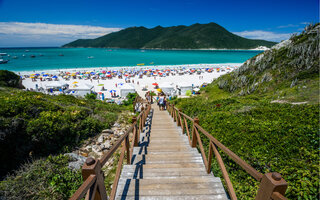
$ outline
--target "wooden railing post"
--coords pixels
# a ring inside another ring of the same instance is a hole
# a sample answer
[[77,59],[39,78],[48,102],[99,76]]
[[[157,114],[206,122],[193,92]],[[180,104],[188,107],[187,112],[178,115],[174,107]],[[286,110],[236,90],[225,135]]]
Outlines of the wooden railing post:
[[129,134],[128,135],[125,140],[126,151],[127,155],[127,164],[131,164],[131,160],[130,149]]
[[148,105],[150,104],[146,104],[145,107],[144,111],[145,109],[144,117],[144,121],[143,126],[145,126],[145,123],[148,116]]
[[211,142],[210,140],[209,145],[208,158],[207,173],[209,174],[211,171],[211,165],[212,161],[213,151]]
[[257,195],[255,199],[256,200],[269,200],[273,194],[273,193],[277,192],[284,196],[288,186],[288,183],[280,176],[282,175],[276,172],[271,172],[273,173],[268,173],[264,174],[260,183]]
[[86,159],[86,161],[82,168],[82,175],[84,182],[90,175],[95,174],[97,178],[97,179],[96,183],[91,188],[87,194],[86,200],[87,199],[102,200],[107,198],[106,190],[104,184],[104,178],[103,173],[101,169],[101,164],[99,160],[96,160],[90,157]]
[[196,118],[194,118],[194,121],[192,131],[192,138],[191,147],[196,147],[197,141],[196,130],[195,132],[196,127],[195,124],[199,124],[199,120],[196,116]]
[[[138,135],[137,131],[138,133],[137,126],[138,125],[134,125],[133,129],[133,133],[134,137],[133,140],[134,146],[138,146],[138,142],[139,140]],[[137,118],[135,117],[133,117],[132,120],[132,124],[136,123],[137,122]]]
[[181,114],[180,116],[181,109],[179,109],[177,113],[178,113],[177,116],[177,126],[181,126]]
[[176,112],[174,104],[173,105],[173,117],[175,123],[176,121]]
[[144,108],[142,105],[141,110],[141,112],[142,114],[140,118],[140,120],[139,127],[140,125],[139,130],[142,132],[144,126],[143,122],[144,112]]
[[[185,132],[184,121],[184,116],[181,116],[180,114],[180,125],[182,129],[182,134],[186,133]],[[180,112],[182,113],[182,111],[180,108],[179,111]]]

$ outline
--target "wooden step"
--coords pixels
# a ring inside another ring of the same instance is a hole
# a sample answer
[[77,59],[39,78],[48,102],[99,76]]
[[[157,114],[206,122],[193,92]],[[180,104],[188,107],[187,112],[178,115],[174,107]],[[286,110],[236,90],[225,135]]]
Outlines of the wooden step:
[[124,165],[118,182],[116,199],[145,199],[152,200],[157,199],[161,200],[174,199],[188,200],[209,199],[228,199],[220,179],[221,178],[214,177],[212,173],[207,174],[202,157],[196,148],[191,148],[187,135],[182,133],[182,129],[173,120],[167,111],[159,111],[156,105],[152,105],[153,111],[150,117],[146,122],[146,126],[140,134],[140,138],[139,147],[135,147],[133,151],[132,161],[132,165]]

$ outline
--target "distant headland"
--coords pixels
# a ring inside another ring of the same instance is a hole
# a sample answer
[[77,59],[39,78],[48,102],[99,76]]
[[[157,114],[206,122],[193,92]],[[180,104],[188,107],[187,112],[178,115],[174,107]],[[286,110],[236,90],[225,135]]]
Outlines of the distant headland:
[[246,49],[267,48],[276,44],[276,42],[249,39],[241,37],[230,32],[218,24],[212,22],[207,24],[201,24],[197,23],[189,26],[182,25],[178,26],[165,27],[159,26],[149,29],[145,27],[131,27],[99,37],[95,39],[79,39],[70,43],[63,45],[63,47],[84,47],[107,48],[121,48],[144,49]]

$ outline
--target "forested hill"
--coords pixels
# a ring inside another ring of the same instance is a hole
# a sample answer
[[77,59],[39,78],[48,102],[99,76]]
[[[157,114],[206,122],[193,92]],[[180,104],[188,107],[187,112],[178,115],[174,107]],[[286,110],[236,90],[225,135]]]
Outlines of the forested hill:
[[78,47],[117,48],[148,48],[171,49],[205,49],[209,48],[226,49],[250,49],[262,46],[270,47],[277,43],[268,41],[247,39],[234,34],[228,31],[224,28],[216,23],[202,24],[197,23],[190,26],[180,26],[164,27],[158,26],[150,29],[143,27],[132,27],[116,32],[111,33],[95,39],[79,39],[70,43],[63,45],[63,47]]

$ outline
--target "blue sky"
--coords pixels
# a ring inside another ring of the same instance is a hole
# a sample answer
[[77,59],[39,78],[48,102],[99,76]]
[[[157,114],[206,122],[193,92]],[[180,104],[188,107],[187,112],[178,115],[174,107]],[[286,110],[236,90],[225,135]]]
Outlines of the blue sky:
[[144,26],[150,28],[159,25],[163,26],[186,25],[190,25],[196,23],[205,23],[214,22],[219,24],[228,30],[244,37],[258,39],[263,39],[275,41],[280,41],[289,37],[291,33],[301,32],[306,23],[314,22],[319,22],[319,4],[318,0],[277,0],[261,1],[245,0],[241,1],[225,0],[152,0],[53,0],[0,0],[0,47],[29,46],[59,46],[67,42],[80,38],[94,38],[114,31],[133,26]]

